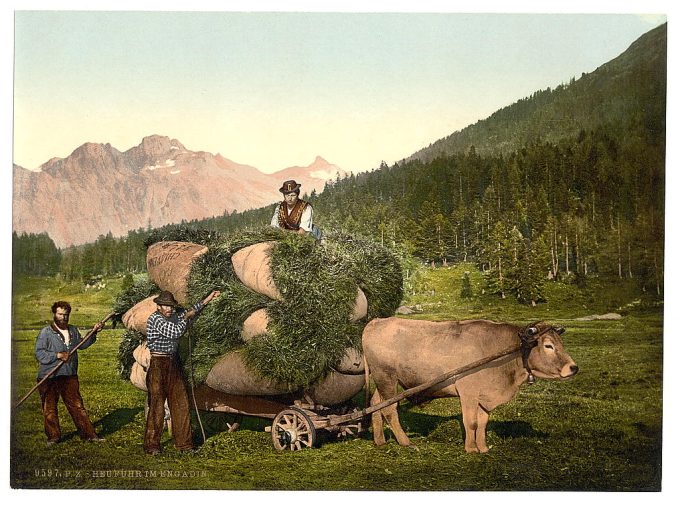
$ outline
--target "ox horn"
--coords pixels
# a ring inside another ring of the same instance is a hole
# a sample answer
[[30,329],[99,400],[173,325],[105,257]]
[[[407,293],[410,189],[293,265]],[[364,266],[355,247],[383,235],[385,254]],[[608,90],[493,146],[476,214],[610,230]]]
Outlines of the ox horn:
[[535,327],[529,327],[525,330],[525,334],[528,338],[529,337],[536,335],[539,332],[537,328]]
[[556,326],[558,327],[554,327],[554,330],[557,334],[562,335],[566,330],[565,328],[561,326]]

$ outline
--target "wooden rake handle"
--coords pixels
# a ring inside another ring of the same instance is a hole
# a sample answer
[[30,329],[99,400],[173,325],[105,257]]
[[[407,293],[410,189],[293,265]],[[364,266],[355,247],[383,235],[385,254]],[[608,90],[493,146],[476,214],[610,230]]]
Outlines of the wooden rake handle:
[[[56,373],[63,364],[69,359],[72,354],[86,342],[87,342],[94,332],[94,328],[89,331],[83,339],[68,353],[68,357],[66,361],[61,361],[46,375],[25,395],[19,400],[15,406],[17,408],[26,401],[34,391],[55,373]],[[118,313],[111,313],[99,323],[104,324]]]

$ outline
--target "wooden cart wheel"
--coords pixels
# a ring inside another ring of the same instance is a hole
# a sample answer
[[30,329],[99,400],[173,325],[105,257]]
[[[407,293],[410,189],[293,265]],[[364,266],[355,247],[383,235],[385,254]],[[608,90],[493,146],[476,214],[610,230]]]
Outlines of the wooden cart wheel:
[[293,407],[284,410],[277,414],[272,424],[271,434],[274,447],[278,450],[287,450],[296,451],[305,448],[312,448],[316,443],[316,430],[311,419],[307,414],[298,408]]

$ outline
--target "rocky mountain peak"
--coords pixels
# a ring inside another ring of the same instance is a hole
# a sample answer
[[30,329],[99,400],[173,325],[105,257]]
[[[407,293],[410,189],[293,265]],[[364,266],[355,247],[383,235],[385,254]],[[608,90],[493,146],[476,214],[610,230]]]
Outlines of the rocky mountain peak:
[[155,135],[151,135],[143,138],[139,146],[141,150],[150,155],[159,155],[166,154],[173,150],[183,150],[186,148],[176,139],[171,139],[167,136]]
[[154,166],[166,160],[173,159],[178,153],[187,150],[178,140],[159,135],[151,135],[144,137],[139,145],[130,149],[124,153],[131,167],[135,170],[139,170],[146,166]]
[[109,143],[105,144],[91,142],[87,142],[74,150],[67,158],[52,158],[42,166],[42,171],[53,176],[57,176],[67,178],[76,177],[80,177],[82,168],[89,168],[98,167],[107,169],[111,169],[117,166],[120,152],[114,148]]
[[[37,233],[48,232],[58,247],[82,244],[110,231],[115,236],[123,236],[130,230],[222,215],[226,212],[241,211],[270,205],[280,199],[279,186],[285,179],[295,179],[302,183],[304,192],[322,191],[329,167],[334,178],[337,167],[317,156],[312,167],[294,167],[275,174],[266,174],[251,166],[235,162],[226,157],[205,152],[188,150],[178,141],[165,136],[151,134],[138,145],[122,153],[109,144],[85,143],[66,158],[55,158],[42,165],[42,171],[30,171],[15,165],[13,184],[13,229],[18,232]],[[87,212],[83,212],[83,203],[87,203]],[[52,210],[48,216],[44,209]]]
[[75,150],[73,152],[70,156],[75,158],[88,157],[99,157],[110,152],[113,147],[109,144],[103,144],[90,142],[86,142]]

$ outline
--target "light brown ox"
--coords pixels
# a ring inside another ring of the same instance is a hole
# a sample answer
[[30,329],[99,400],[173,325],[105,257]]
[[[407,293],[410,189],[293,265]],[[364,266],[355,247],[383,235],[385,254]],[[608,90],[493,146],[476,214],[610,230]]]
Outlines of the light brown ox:
[[[537,344],[529,351],[528,366],[537,378],[569,379],[577,373],[578,367],[564,349],[561,337],[563,329],[540,323],[525,328],[510,324],[480,320],[435,322],[392,318],[371,320],[363,332],[363,349],[369,370],[376,386],[371,406],[397,395],[397,384],[406,389],[423,384],[441,375],[521,344],[520,335],[533,336]],[[490,411],[515,397],[520,387],[528,379],[529,374],[523,363],[521,352],[517,351],[474,370],[454,381],[445,381],[420,394],[419,399],[456,396],[460,398],[465,435],[465,452],[487,452],[486,431]],[[382,421],[383,415],[400,445],[411,445],[410,441],[400,425],[396,403],[372,414],[372,423],[375,445],[385,444]]]

